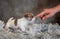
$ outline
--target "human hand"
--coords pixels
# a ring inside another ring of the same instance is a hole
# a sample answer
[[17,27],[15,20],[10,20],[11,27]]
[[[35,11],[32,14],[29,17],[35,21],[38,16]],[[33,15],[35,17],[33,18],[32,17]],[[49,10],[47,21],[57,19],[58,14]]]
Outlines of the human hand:
[[43,12],[42,12],[36,16],[35,17],[35,18],[39,17],[43,18],[41,19],[43,20],[50,17],[54,16],[56,13],[57,12],[55,8],[52,8],[48,9],[44,9]]
[[39,17],[43,18],[41,19],[43,20],[50,17],[54,16],[57,12],[60,12],[60,5],[57,6],[52,8],[47,9],[43,9],[43,11],[37,15],[36,14],[35,18]]
[[56,9],[51,8],[49,9],[44,9],[44,11],[39,14],[42,19],[43,20],[51,17],[55,15],[57,11],[56,10]]

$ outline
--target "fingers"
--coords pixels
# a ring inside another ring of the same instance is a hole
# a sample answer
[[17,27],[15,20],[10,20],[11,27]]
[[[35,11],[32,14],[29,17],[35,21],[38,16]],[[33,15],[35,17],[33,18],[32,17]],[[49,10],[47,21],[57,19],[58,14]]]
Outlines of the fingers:
[[47,15],[43,17],[42,16],[42,20],[44,20],[50,17],[51,17],[51,15]]
[[44,9],[41,13],[35,16],[35,18],[39,17],[43,20],[50,17],[50,11],[49,13],[48,9]]
[[39,14],[35,16],[35,18],[39,17],[43,17],[43,15],[47,12],[45,11],[44,11]]
[[41,18],[42,17],[46,14],[47,14],[46,11],[44,11],[39,14]]

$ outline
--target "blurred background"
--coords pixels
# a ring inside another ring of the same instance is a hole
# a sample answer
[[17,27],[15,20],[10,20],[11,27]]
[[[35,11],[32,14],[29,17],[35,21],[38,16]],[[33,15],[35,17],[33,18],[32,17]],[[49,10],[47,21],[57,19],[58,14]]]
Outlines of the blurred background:
[[[7,20],[11,17],[15,17],[17,20],[17,18],[21,18],[25,13],[30,12],[34,14],[35,15],[36,15],[41,12],[42,12],[43,8],[50,8],[55,6],[59,4],[60,4],[60,0],[0,0],[0,20],[4,20],[2,21],[7,22]],[[50,22],[54,23],[58,22],[56,23],[60,23],[60,13],[56,14],[55,16],[44,21],[46,23],[50,23]]]

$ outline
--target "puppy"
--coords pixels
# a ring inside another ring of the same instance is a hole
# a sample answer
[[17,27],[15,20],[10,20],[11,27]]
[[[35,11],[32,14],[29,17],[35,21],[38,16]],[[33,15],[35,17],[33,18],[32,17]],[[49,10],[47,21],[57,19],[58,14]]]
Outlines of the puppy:
[[29,25],[27,24],[34,22],[31,20],[35,20],[33,18],[33,14],[31,13],[26,13],[22,18],[18,19],[17,20],[17,25],[15,25],[15,23],[16,19],[12,19],[14,18],[12,16],[7,22],[5,26],[6,31],[7,30],[12,29],[12,30],[20,28],[19,29],[19,30],[24,31],[25,31],[25,28]]
[[26,13],[22,18],[17,20],[17,26],[20,26],[18,27],[22,30],[20,31],[25,31],[25,29],[28,25],[29,23],[33,23],[31,22],[33,18],[33,14],[31,13]]

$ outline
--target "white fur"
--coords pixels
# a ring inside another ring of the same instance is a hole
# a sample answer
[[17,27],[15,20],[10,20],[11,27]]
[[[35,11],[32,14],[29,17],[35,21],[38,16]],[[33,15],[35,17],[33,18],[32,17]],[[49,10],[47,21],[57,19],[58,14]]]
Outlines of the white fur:
[[13,17],[11,17],[6,24],[5,29],[10,29],[8,28],[16,25],[14,23],[15,19],[13,20],[12,21]]
[[35,20],[35,18],[31,19],[33,20],[31,21],[28,20],[24,17],[20,19],[18,19],[17,24],[18,27],[23,31],[27,30],[25,28],[27,27],[29,23],[33,23]]
[[[17,20],[17,27],[18,27],[23,31],[25,31],[25,29],[28,25],[29,23],[33,23],[34,19],[32,19],[32,21],[27,20],[25,17],[23,17]],[[14,27],[15,26],[14,21],[16,20],[12,18],[14,17],[11,17],[6,24],[5,29],[9,29],[9,27]]]
[[19,27],[22,31],[25,31],[25,26],[26,28],[29,23],[29,22],[26,18],[22,17],[24,18],[18,19],[17,23],[17,27],[18,25]]

